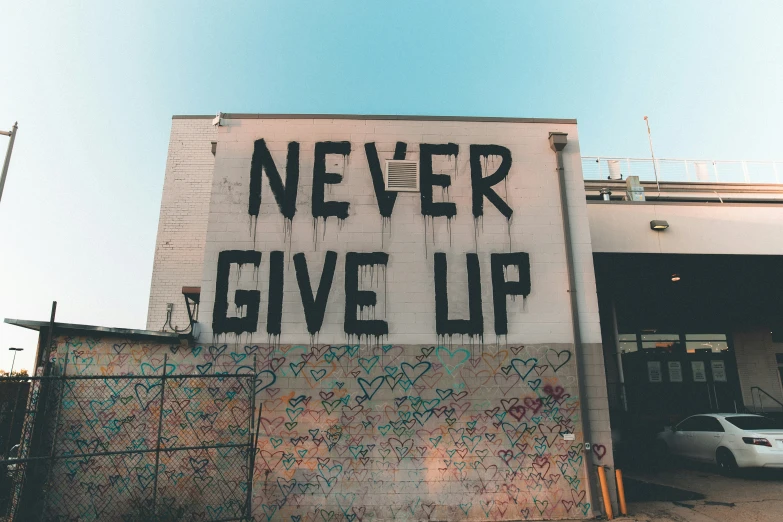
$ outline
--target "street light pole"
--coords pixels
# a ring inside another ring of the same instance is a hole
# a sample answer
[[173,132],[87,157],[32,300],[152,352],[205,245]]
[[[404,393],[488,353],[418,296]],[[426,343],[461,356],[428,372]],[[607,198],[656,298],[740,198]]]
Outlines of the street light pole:
[[19,348],[11,347],[10,346],[9,351],[14,351],[14,354],[12,362],[11,370],[9,373],[9,377],[13,376],[12,375],[13,370],[15,362],[16,353],[20,351],[23,351],[23,348]]
[[15,122],[13,127],[10,132],[4,131],[0,131],[0,134],[11,137],[10,138],[4,162],[0,176],[0,199],[1,199],[9,165],[15,139],[18,127],[18,122]]

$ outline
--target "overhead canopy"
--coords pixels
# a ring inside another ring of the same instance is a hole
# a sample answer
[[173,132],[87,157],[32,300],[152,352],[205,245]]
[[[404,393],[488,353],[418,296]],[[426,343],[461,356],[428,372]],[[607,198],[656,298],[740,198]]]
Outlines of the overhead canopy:
[[[180,338],[188,338],[189,336],[185,334],[179,334],[172,332],[166,332],[120,328],[54,322],[54,330],[59,331],[105,337],[109,336],[116,337],[123,337],[162,342],[170,342],[179,343]],[[37,321],[6,318],[5,323],[37,331],[48,328],[50,324],[48,321]]]

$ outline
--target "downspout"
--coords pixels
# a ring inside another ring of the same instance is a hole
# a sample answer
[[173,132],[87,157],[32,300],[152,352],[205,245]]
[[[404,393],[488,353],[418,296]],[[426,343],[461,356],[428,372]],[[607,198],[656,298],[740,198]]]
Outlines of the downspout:
[[571,237],[571,228],[567,201],[563,154],[563,150],[567,143],[567,133],[557,132],[549,132],[549,138],[550,146],[556,155],[558,179],[568,278],[574,348],[577,367],[577,378],[585,446],[584,459],[592,506],[595,507],[598,498],[593,476],[592,446],[588,447],[592,442],[591,427],[585,382],[584,363],[577,300],[573,251]]

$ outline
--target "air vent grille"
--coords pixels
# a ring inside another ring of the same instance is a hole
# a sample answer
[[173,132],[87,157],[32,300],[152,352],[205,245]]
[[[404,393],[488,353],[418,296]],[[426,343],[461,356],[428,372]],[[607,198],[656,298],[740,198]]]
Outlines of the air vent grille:
[[387,160],[384,175],[385,187],[387,191],[404,192],[419,192],[420,188],[419,181],[419,166],[418,161],[412,160]]

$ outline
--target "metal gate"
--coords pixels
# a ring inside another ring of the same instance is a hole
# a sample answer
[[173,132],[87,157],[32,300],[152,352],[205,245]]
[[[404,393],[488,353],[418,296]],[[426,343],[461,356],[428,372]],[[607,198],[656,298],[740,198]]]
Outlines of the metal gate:
[[69,376],[34,377],[18,459],[4,461],[15,486],[10,517],[17,520],[193,520],[216,521],[242,520],[249,517],[252,488],[255,393],[255,375],[166,375],[174,367],[165,363],[155,373],[141,370],[151,375]]

